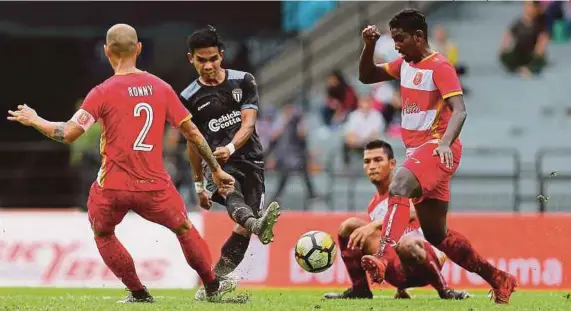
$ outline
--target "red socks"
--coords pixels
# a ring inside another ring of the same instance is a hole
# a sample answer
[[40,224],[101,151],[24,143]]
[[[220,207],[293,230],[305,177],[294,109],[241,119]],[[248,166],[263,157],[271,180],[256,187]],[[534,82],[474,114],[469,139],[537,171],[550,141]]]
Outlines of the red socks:
[[463,268],[470,272],[476,273],[489,283],[490,285],[494,286],[496,285],[493,277],[497,269],[475,251],[468,239],[454,230],[448,229],[444,240],[439,245],[435,246],[442,251],[454,262]]
[[431,245],[425,241],[424,246],[426,254],[426,260],[421,264],[425,272],[425,276],[427,281],[433,288],[439,292],[443,291],[448,288],[448,286],[441,273],[440,265],[439,260],[436,255]]
[[348,249],[347,246],[349,238],[345,238],[339,235],[338,237],[339,247],[341,251],[341,256],[344,262],[349,275],[352,282],[352,287],[355,289],[360,289],[369,290],[369,286],[365,271],[361,268],[361,258],[363,255],[360,249]]
[[125,285],[130,291],[136,291],[144,289],[144,288],[136,273],[135,265],[132,257],[120,242],[114,234],[102,237],[95,237],[95,241],[98,248],[99,252],[105,263],[109,268]]
[[216,279],[212,265],[211,255],[207,245],[194,226],[182,234],[177,236],[188,264],[198,273],[204,284],[210,283]]
[[383,257],[386,255],[387,244],[391,244],[388,246],[394,246],[399,241],[410,221],[410,201],[408,197],[396,196],[390,196],[388,203],[388,212],[384,219],[382,230],[382,235],[381,246],[377,254]]
[[[129,290],[134,291],[145,289],[136,273],[135,265],[132,257],[120,242],[114,234],[103,237],[94,237],[99,251],[105,263],[110,269],[126,286]],[[212,260],[208,246],[197,231],[194,226],[182,234],[177,236],[188,264],[197,272],[205,284],[213,282],[216,278],[212,266]]]

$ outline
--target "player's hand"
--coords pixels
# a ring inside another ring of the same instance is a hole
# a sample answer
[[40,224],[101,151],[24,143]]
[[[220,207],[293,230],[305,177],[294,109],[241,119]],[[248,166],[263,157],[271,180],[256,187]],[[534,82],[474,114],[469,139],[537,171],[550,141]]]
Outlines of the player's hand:
[[17,111],[13,111],[9,110],[8,112],[11,116],[7,117],[8,120],[12,121],[16,121],[26,126],[30,126],[31,125],[35,122],[38,117],[36,111],[25,104],[23,105],[19,105]]
[[380,33],[375,25],[368,25],[362,32],[362,38],[366,45],[375,45],[376,41],[380,38]]
[[206,210],[210,210],[212,206],[212,202],[211,199],[206,190],[204,190],[198,193],[197,192],[200,207]]
[[230,150],[226,147],[217,147],[213,154],[215,156],[219,163],[223,164],[229,159],[230,155]]
[[218,170],[218,171],[212,174],[213,180],[213,181],[216,185],[218,189],[224,191],[224,190],[234,186],[235,179],[230,175],[221,169]]
[[218,194],[223,198],[226,199],[228,195],[235,191],[235,187],[234,184],[226,184],[228,185],[224,185],[217,190]]
[[453,167],[453,154],[449,146],[448,146],[444,144],[440,144],[434,149],[433,154],[433,156],[439,156],[442,164],[444,164],[448,169],[452,169]]
[[372,235],[377,229],[376,227],[370,224],[368,224],[354,230],[349,239],[348,244],[348,248],[351,249],[356,248],[363,249],[365,245],[366,239]]

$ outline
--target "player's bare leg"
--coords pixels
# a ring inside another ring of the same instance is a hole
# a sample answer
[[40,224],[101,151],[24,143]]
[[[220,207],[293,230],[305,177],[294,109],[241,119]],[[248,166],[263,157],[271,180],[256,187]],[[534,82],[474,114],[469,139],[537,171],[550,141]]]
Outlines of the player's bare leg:
[[[373,296],[369,286],[365,271],[364,271],[360,265],[360,260],[364,252],[370,254],[374,252],[363,251],[359,249],[349,249],[347,246],[349,238],[354,230],[367,224],[364,220],[357,218],[349,218],[341,224],[338,235],[338,245],[340,249],[342,258],[344,262],[352,283],[351,287],[342,293],[326,293],[323,298],[330,299],[371,299]],[[376,241],[366,241],[370,243],[377,244],[378,235],[377,237],[367,239]]]
[[363,256],[362,261],[362,266],[369,274],[372,281],[380,283],[384,280],[388,262],[386,257],[387,248],[396,245],[396,241],[399,241],[409,223],[410,215],[410,198],[420,196],[422,190],[415,176],[406,167],[401,167],[393,178],[389,187],[389,191],[388,212],[384,219],[381,236],[380,248],[376,254]]
[[442,251],[454,262],[470,272],[476,273],[489,283],[492,287],[492,292],[495,302],[499,304],[505,304],[509,303],[510,296],[518,285],[517,280],[510,274],[496,268],[476,252],[468,239],[461,234],[451,229],[447,229],[446,222],[446,217],[449,203],[433,199],[429,199],[424,201],[416,206],[417,215],[426,238],[430,243]]
[[[401,261],[404,270],[416,270],[416,274],[420,274],[424,280],[434,288],[442,299],[447,299],[462,300],[471,297],[469,293],[465,291],[459,291],[449,288],[441,273],[439,259],[429,244],[417,237],[404,237],[399,242],[396,248],[397,253]],[[405,290],[399,290],[394,298],[405,298],[408,294]]]

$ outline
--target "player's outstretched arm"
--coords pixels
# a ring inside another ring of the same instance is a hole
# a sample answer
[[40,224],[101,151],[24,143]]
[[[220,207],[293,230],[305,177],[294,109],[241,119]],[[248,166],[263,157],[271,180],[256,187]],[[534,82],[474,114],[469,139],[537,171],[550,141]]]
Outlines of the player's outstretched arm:
[[48,121],[38,116],[35,110],[25,105],[19,105],[17,111],[8,111],[10,115],[7,119],[11,121],[17,121],[24,125],[33,127],[46,136],[56,141],[68,144],[72,143],[84,133],[84,131],[82,127],[73,121],[61,122],[54,122]]
[[365,45],[361,54],[359,65],[359,80],[365,84],[369,84],[393,80],[395,78],[387,72],[385,66],[377,66],[374,62],[374,54],[376,42],[379,38],[380,34],[375,25],[365,27],[362,33],[362,37]]
[[204,137],[196,126],[192,121],[189,120],[182,123],[180,127],[180,130],[189,143],[191,143],[196,151],[205,161],[213,173],[214,172],[218,172],[221,168]]

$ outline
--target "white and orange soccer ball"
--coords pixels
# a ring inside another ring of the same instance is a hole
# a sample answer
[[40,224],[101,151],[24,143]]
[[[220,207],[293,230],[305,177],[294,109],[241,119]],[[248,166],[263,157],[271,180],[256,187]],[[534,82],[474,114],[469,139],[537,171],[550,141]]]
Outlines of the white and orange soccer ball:
[[335,260],[337,253],[337,247],[332,237],[327,233],[320,231],[311,231],[302,235],[297,241],[295,248],[295,258],[297,263],[306,271],[313,273],[319,273],[324,271],[331,267]]

